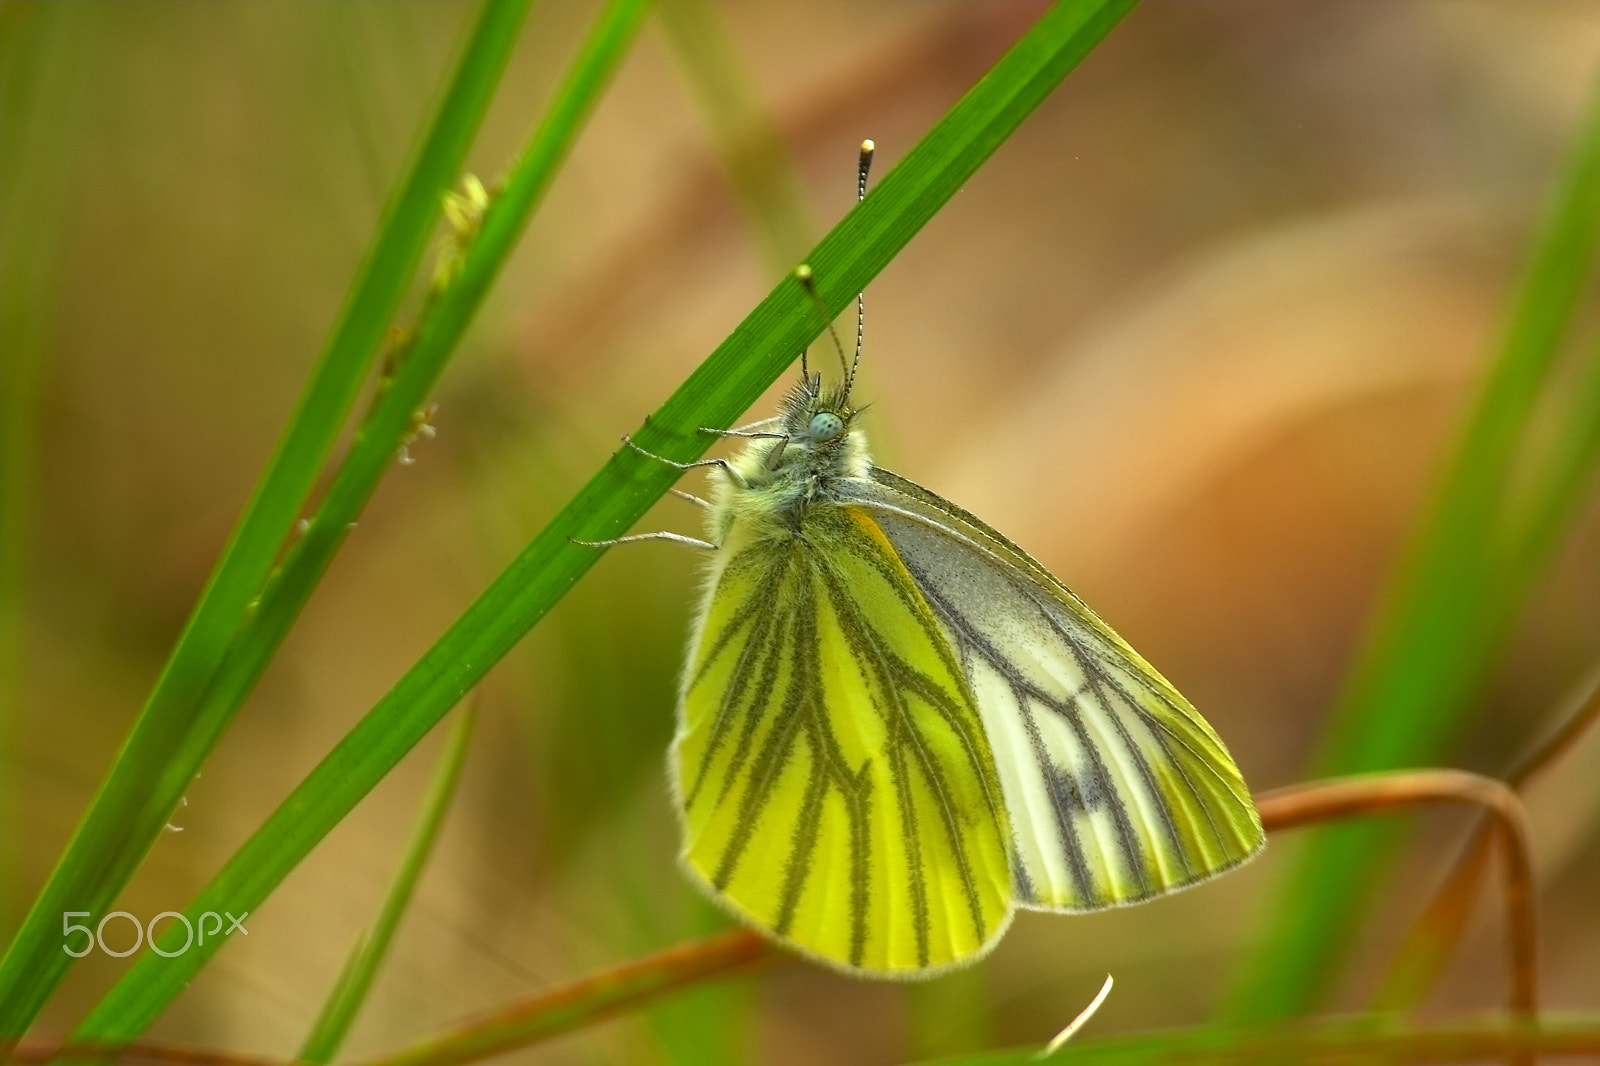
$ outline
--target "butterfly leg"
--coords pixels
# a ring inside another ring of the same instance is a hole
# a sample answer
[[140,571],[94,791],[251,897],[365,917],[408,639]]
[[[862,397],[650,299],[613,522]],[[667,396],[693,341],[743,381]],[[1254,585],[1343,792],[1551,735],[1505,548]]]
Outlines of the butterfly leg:
[[624,435],[622,441],[639,454],[651,459],[684,471],[709,467],[719,467],[739,488],[748,488],[747,482],[726,460],[718,458],[704,459],[689,463],[682,463],[651,453],[634,442],[630,436]]
[[728,436],[751,437],[779,437],[785,434],[766,432],[755,432],[762,428],[778,424],[783,420],[783,416],[776,415],[740,426],[728,429],[722,429],[711,427],[699,427],[699,432],[723,437]]
[[789,437],[788,433],[761,431],[758,427],[771,425],[781,420],[777,418],[772,418],[730,429],[719,429],[712,427],[699,427],[699,432],[715,435],[721,438],[732,437],[747,439],[777,439],[787,441]]
[[778,416],[738,428],[722,430],[707,427],[700,427],[700,432],[716,434],[720,437],[735,437],[747,439],[773,439],[780,442],[767,460],[768,467],[776,468],[790,439],[790,434],[755,431],[755,427],[772,424],[781,420]]
[[711,509],[713,505],[708,501],[700,497],[673,487],[669,492],[678,497],[704,509]]

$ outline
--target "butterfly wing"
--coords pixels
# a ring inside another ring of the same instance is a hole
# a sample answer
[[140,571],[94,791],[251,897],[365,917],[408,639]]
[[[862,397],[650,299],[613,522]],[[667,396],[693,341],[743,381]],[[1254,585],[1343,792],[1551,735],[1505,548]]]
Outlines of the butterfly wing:
[[672,767],[685,834],[684,864],[731,910],[799,950],[843,969],[889,976],[915,976],[976,955],[990,947],[1010,920],[1013,891],[1002,789],[979,713],[949,635],[876,522],[864,508],[822,505],[809,510],[798,533],[770,524],[756,533],[736,522],[720,551],[697,625],[683,682]]
[[873,467],[869,478],[849,479],[844,496],[871,514],[954,643],[994,751],[1011,829],[1012,860],[1018,904],[1044,910],[1088,910],[1146,899],[1205,879],[1251,857],[1264,845],[1263,827],[1241,777],[1219,737],[1178,692],[1040,564],[974,516],[899,476]]

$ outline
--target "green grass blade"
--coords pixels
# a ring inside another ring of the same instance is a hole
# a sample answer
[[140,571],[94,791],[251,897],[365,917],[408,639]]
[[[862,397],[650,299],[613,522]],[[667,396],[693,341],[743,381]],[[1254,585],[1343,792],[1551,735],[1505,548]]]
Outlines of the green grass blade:
[[[1594,477],[1600,458],[1600,351],[1591,350],[1581,378],[1569,396],[1548,455],[1528,479],[1530,488],[1506,525],[1510,531],[1502,548],[1497,584],[1483,591],[1491,612],[1510,616],[1523,590],[1550,557]],[[1417,1005],[1431,988],[1455,944],[1460,931],[1418,927],[1410,935],[1391,964],[1373,1005],[1382,1010],[1405,1010]],[[1520,789],[1529,778],[1525,772],[1530,765],[1525,756],[1506,776],[1507,782]],[[1569,734],[1570,721],[1556,735],[1570,743],[1583,727]],[[1558,744],[1554,750],[1563,750],[1566,744]]]
[[370,989],[430,853],[457,786],[473,732],[475,709],[469,705],[454,723],[405,854],[370,931],[361,937],[298,1055],[299,1061],[318,1064],[328,1063],[336,1055]]
[[[733,39],[722,11],[706,0],[659,0],[656,21],[702,114],[723,171],[736,197],[761,263],[777,276],[805,253],[821,229],[809,207],[796,163],[777,120]],[[746,1015],[748,989],[726,983],[699,987],[641,1012],[661,1062],[706,1066],[743,1061],[744,1027],[729,1020]],[[661,942],[660,892],[644,868],[653,861],[646,849],[629,850],[633,863],[620,875],[639,886],[638,898],[628,909],[634,916],[629,941],[641,948]],[[650,731],[637,728],[636,705],[590,701],[579,726],[587,736],[602,715],[613,723],[613,739],[628,737],[620,747],[637,749],[657,761],[663,742]],[[726,919],[701,899],[689,904],[708,924],[697,933],[720,927]],[[563,823],[582,825],[562,809]],[[847,172],[841,159],[841,189]]]
[[[573,543],[572,538],[605,539],[623,531],[669,488],[677,472],[623,447],[290,795],[191,904],[189,913],[253,910],[341,819],[559,598],[602,553]],[[844,307],[1133,5],[1133,0],[1076,0],[1053,7],[949,113],[817,247],[811,258],[819,296],[834,314]],[[638,432],[639,442],[654,453],[686,461],[703,453],[711,440],[696,427],[732,424],[823,327],[815,309],[798,284],[787,279],[765,298]],[[73,1035],[76,1042],[117,1041],[135,1036],[177,995],[219,945],[214,941],[172,958],[144,954]],[[491,209],[481,242],[498,212]]]
[[[1538,1029],[1522,1029],[1510,1019],[1493,1018],[1422,1027],[1389,1028],[1383,1019],[1369,1016],[1293,1024],[1226,1025],[1095,1040],[1075,1040],[1044,1061],[1069,1066],[1215,1066],[1246,1063],[1467,1062],[1503,1060],[1520,1052],[1555,1056],[1600,1054],[1600,1015],[1590,1014],[1542,1018]],[[938,1066],[1031,1066],[1040,1061],[1037,1048],[1015,1050],[935,1060]],[[919,1066],[936,1066],[932,1060]]]
[[[1502,559],[1497,541],[1512,469],[1528,434],[1530,419],[1591,272],[1600,231],[1600,102],[1597,95],[1577,139],[1512,307],[1505,337],[1433,505],[1397,574],[1328,729],[1313,771],[1322,776],[1430,764],[1445,758],[1472,711],[1472,695],[1481,688],[1537,570],[1532,541]],[[1276,1018],[1308,1009],[1331,981],[1400,828],[1392,824],[1359,824],[1319,830],[1308,842],[1278,901],[1262,951],[1233,1000],[1233,1017]],[[1571,509],[1567,490],[1553,485],[1549,505],[1525,537],[1540,539],[1546,555]]]
[[704,109],[724,167],[745,210],[748,225],[756,232],[765,262],[788,265],[806,248],[816,230],[800,187],[797,170],[770,111],[762,103],[758,87],[744,65],[722,19],[707,0],[661,0],[658,19],[690,85]]
[[[26,623],[33,574],[32,551],[42,385],[49,343],[49,323],[59,312],[60,287],[54,284],[61,244],[60,233],[72,193],[58,177],[86,143],[82,133],[83,69],[97,59],[102,42],[83,25],[82,11],[53,5],[0,6],[0,235],[0,407],[0,765],[14,765],[10,757],[17,748],[29,652]],[[0,832],[0,944],[7,940],[24,904],[17,834]],[[0,777],[0,821],[17,826],[22,808],[15,779]]]
[[590,39],[523,154],[481,220],[477,234],[466,247],[447,284],[434,290],[419,321],[333,478],[321,503],[269,582],[253,616],[224,661],[205,697],[206,713],[225,714],[242,703],[283,640],[406,437],[414,430],[414,419],[554,177],[558,167],[634,36],[648,4],[641,2],[614,3]]
[[[281,641],[413,424],[414,415],[455,347],[586,118],[632,40],[648,6],[646,0],[615,0],[602,16],[522,157],[481,219],[480,226],[446,283],[435,291],[412,338],[403,351],[333,479],[318,510],[273,577],[251,622],[226,660],[206,698],[205,707],[220,711],[241,701]],[[84,1025],[117,1027],[122,1016],[117,993],[129,985],[125,979],[91,1015]],[[396,752],[386,768],[398,761],[404,750]]]
[[1557,546],[1564,531],[1593,480],[1600,453],[1600,350],[1592,349],[1587,353],[1587,365],[1568,396],[1548,456],[1530,478],[1531,487],[1511,524],[1512,530],[1506,539],[1503,568],[1509,593],[1513,595],[1535,576]]
[[390,207],[305,393],[155,687],[91,807],[0,963],[0,1050],[10,1045],[27,1027],[73,960],[59,949],[61,914],[69,910],[103,912],[131,877],[231,717],[232,707],[202,700],[220,662],[249,611],[348,414],[390,320],[408,288],[438,215],[440,192],[453,181],[499,77],[530,0],[491,0],[485,7],[411,171]]
[[910,1053],[915,1059],[975,1051],[993,1045],[994,1020],[990,1006],[990,972],[986,967],[974,966],[941,975],[930,981],[908,984],[906,988]]

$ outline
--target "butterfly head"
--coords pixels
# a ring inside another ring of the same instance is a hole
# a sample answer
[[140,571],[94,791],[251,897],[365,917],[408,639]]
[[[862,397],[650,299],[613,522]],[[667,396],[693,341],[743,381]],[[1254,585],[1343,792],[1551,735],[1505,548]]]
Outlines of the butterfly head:
[[850,385],[847,380],[831,386],[823,386],[820,373],[807,372],[785,398],[782,411],[785,433],[793,443],[808,446],[824,446],[847,435],[858,412],[850,400]]
[[806,373],[784,400],[781,415],[781,436],[776,440],[759,447],[759,469],[746,472],[754,484],[782,483],[798,494],[797,499],[813,499],[825,494],[828,484],[838,477],[864,476],[870,464],[862,431],[854,424],[861,411],[850,402],[848,383],[824,386],[818,373]]

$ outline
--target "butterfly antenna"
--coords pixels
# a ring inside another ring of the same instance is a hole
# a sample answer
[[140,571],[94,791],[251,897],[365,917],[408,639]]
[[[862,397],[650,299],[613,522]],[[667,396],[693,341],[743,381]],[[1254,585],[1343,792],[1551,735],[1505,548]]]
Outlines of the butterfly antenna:
[[[847,361],[842,344],[827,309],[816,292],[814,274],[809,264],[801,263],[794,269],[794,277],[804,290],[823,319],[838,355],[843,375],[843,396],[848,397],[852,391],[855,376],[863,350],[864,326],[864,292],[857,293],[857,326],[853,358]],[[869,139],[862,142],[859,153],[857,185],[858,203],[865,198],[867,181],[875,150],[875,143]],[[803,348],[801,357],[803,377],[809,381],[808,350]]]
[[[814,274],[809,264],[801,263],[794,270],[793,275],[805,292],[824,321],[839,357],[841,367],[846,373],[846,395],[850,378],[850,369],[845,357],[842,344],[829,316],[827,308],[816,291]],[[805,358],[805,349],[802,353],[802,373],[808,376]]]
[[[857,301],[857,326],[854,357],[847,371],[845,381],[845,394],[849,394],[852,388],[855,375],[862,354],[864,333],[864,292],[858,292]],[[866,139],[861,143],[858,160],[858,179],[857,183],[858,203],[864,200],[868,178],[876,146],[872,140]]]

